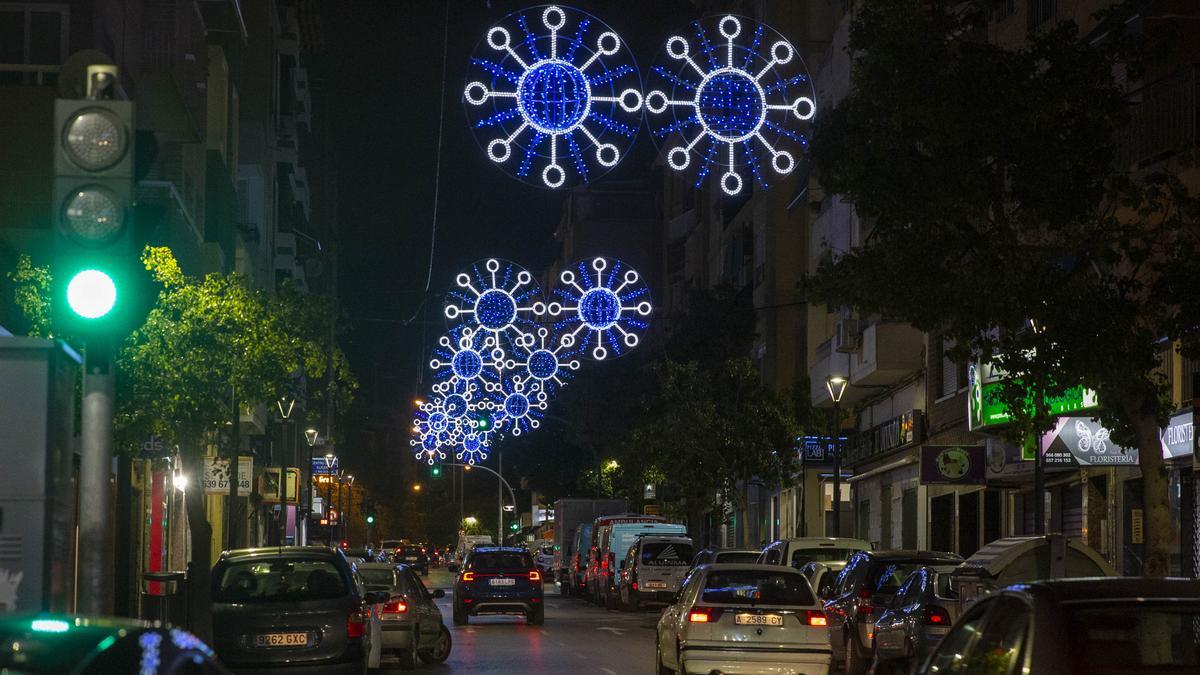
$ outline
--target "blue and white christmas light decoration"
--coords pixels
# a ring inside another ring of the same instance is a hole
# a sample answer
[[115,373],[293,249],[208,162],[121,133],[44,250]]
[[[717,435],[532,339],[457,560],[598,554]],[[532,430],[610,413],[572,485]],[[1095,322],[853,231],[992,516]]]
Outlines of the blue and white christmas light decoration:
[[435,382],[467,383],[480,384],[485,381],[495,379],[506,358],[506,354],[501,345],[501,341],[497,334],[476,327],[459,325],[448,334],[439,338],[439,347],[435,348],[429,366],[433,370]]
[[727,15],[693,23],[690,38],[675,34],[665,42],[665,53],[652,69],[644,101],[655,142],[665,144],[667,164],[676,171],[692,171],[698,187],[716,165],[724,169],[719,181],[723,191],[731,196],[740,194],[745,187],[741,173],[746,168],[761,187],[767,188],[764,162],[769,159],[769,168],[775,175],[786,176],[796,167],[796,153],[808,151],[808,137],[797,128],[813,119],[816,111],[815,94],[808,72],[793,46],[773,29],[748,18]]
[[505,377],[501,385],[489,390],[491,401],[488,405],[495,421],[495,429],[516,436],[529,432],[538,428],[544,412],[548,407],[549,396],[541,382],[519,372]]
[[555,189],[566,185],[569,172],[583,182],[597,178],[615,165],[629,149],[640,126],[640,112],[643,102],[640,76],[631,53],[617,33],[596,18],[573,8],[552,5],[511,14],[490,29],[473,55],[464,96],[472,129],[491,160],[521,179]]
[[552,340],[550,331],[544,327],[539,327],[536,336],[527,335],[514,342],[511,356],[503,362],[505,370],[517,372],[526,378],[540,383],[542,389],[551,395],[573,378],[575,371],[579,370],[581,364],[577,358],[573,358],[574,351]]
[[555,331],[559,336],[559,346],[574,353],[589,355],[596,360],[603,360],[610,356],[619,356],[639,343],[641,334],[648,326],[647,318],[652,310],[648,289],[638,272],[619,261],[598,257],[578,262],[560,273],[560,284],[553,293],[560,299],[536,308],[553,318]]
[[474,263],[471,273],[457,274],[455,286],[447,294],[448,302],[444,311],[446,317],[453,323],[492,334],[497,340],[496,348],[505,340],[515,340],[536,330],[534,307],[541,302],[541,290],[529,272],[513,264],[496,259]]

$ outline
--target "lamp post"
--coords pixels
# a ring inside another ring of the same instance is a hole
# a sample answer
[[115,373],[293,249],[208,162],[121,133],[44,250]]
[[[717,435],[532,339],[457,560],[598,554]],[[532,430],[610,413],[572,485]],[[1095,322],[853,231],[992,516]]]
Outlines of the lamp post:
[[[1044,460],[1041,450],[1040,438],[1036,437],[1032,440],[1034,448],[1034,528],[1034,535],[1045,535],[1045,479]],[[1040,416],[1045,403],[1045,388],[1039,382],[1035,411],[1035,421],[1040,422]],[[1028,318],[1027,324],[1034,335],[1040,335],[1045,329],[1045,325],[1033,318]],[[1036,425],[1038,434],[1042,430]]]
[[[305,470],[300,473],[303,475],[307,475],[308,495],[305,513],[306,533],[311,525],[311,516],[313,508],[313,502],[315,486],[315,480],[312,469],[313,465],[313,447],[322,441],[317,429],[311,427],[305,430],[306,441],[308,446],[308,462]],[[308,538],[306,535],[306,544]]]
[[[327,546],[331,546],[332,542],[333,523],[330,515],[333,505],[333,489],[334,480],[337,476],[331,473],[327,475],[329,479],[327,486],[327,495],[325,507],[327,534]],[[326,452],[325,457],[327,464],[331,464],[335,457],[334,453]]]
[[841,513],[841,464],[840,441],[840,402],[848,384],[848,380],[844,377],[837,375],[828,375],[826,379],[826,387],[833,403],[833,428],[832,432],[833,448],[833,497],[832,501],[834,522],[833,527],[833,537],[841,537],[840,517]]
[[[294,453],[294,434],[288,433],[289,425],[295,422],[291,419],[296,401],[293,396],[286,394],[277,401],[277,407],[283,423],[283,429],[285,435],[281,460],[280,483],[280,546],[286,542],[288,497],[287,493],[289,452]],[[287,442],[291,438],[292,446]]]

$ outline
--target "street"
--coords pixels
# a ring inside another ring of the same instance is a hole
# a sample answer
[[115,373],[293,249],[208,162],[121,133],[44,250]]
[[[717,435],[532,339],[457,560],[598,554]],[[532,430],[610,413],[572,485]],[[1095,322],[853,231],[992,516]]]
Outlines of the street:
[[[652,672],[654,653],[654,627],[659,615],[657,608],[635,614],[604,610],[577,598],[560,598],[551,584],[546,584],[546,618],[544,627],[527,626],[523,618],[516,616],[494,616],[472,617],[468,626],[454,626],[451,620],[451,596],[452,577],[445,569],[435,569],[423,580],[430,589],[441,588],[447,591],[447,597],[438,601],[446,625],[452,632],[453,648],[448,661],[442,666],[423,666],[419,670],[431,672],[478,673],[580,673],[635,674]],[[401,672],[393,667],[387,672]]]

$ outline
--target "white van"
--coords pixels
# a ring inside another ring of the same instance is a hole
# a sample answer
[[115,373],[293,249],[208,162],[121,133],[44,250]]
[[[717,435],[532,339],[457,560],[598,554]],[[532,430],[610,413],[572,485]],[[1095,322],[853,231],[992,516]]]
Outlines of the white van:
[[690,569],[690,562],[693,556],[693,542],[691,537],[655,534],[638,537],[634,544],[630,547],[618,578],[619,608],[631,611],[639,611],[644,603],[659,603],[668,606]]
[[856,552],[873,550],[873,546],[865,540],[849,538],[821,537],[806,537],[791,539],[777,540],[764,548],[757,562],[761,564],[788,566],[799,569],[809,562],[831,562],[844,563]]
[[633,522],[631,523],[614,523],[606,528],[598,545],[600,560],[608,562],[607,568],[612,572],[602,579],[608,583],[600,583],[598,601],[606,607],[613,608],[616,604],[616,582],[619,577],[629,549],[639,536],[652,535],[687,535],[686,527],[681,524],[658,522]]

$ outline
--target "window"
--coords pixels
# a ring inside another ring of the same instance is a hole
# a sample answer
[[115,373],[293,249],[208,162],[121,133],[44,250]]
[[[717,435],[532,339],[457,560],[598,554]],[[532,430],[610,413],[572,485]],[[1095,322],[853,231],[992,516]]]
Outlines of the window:
[[797,569],[810,562],[842,562],[858,551],[858,549],[836,548],[821,547],[821,548],[798,549],[792,552],[791,565]]
[[58,65],[65,60],[68,46],[69,8],[65,5],[52,4],[0,2],[0,63],[13,64]]
[[367,587],[367,590],[390,590],[396,583],[396,579],[394,570],[388,569],[367,569],[359,568],[358,573],[362,580],[363,585]]
[[964,659],[970,656],[970,652],[982,627],[985,613],[994,602],[990,600],[982,600],[975,605],[952,629],[940,643],[928,662],[928,672],[937,673],[954,673],[963,672]]
[[1195,672],[1200,664],[1196,626],[1200,624],[1200,606],[1193,604],[1166,604],[1154,605],[1129,602],[1123,603],[1115,602],[1101,606],[1090,605],[1072,608],[1067,611],[1068,635],[1071,641],[1072,662],[1076,664],[1077,672]]
[[777,548],[772,548],[766,551],[764,560],[765,564],[778,565],[781,559],[781,551]]
[[291,602],[340,598],[348,593],[344,579],[331,561],[323,560],[281,558],[272,560],[257,560],[231,563],[225,566],[214,592],[214,601],[246,603],[265,602]]
[[956,344],[953,339],[942,337],[940,341],[940,385],[938,391],[939,398],[955,394],[959,387],[957,366],[950,354]]
[[[1023,645],[1029,618],[1028,606],[1023,602],[1013,597],[1001,597],[994,603],[983,631],[970,651],[964,657],[962,671],[974,675],[1007,675],[1012,672],[1018,656]],[[1106,643],[1105,650],[1112,649],[1111,644]]]
[[897,591],[894,603],[894,607],[898,608],[905,607],[916,602],[920,599],[924,585],[924,572],[918,571],[910,575]]
[[470,564],[470,570],[481,570],[528,569],[534,566],[528,553],[510,552],[480,552],[473,555]]
[[734,604],[747,602],[782,605],[811,605],[816,603],[808,584],[800,574],[777,572],[764,569],[743,571],[711,572],[707,577],[700,601],[704,603],[717,603]]
[[685,566],[692,555],[692,545],[684,543],[660,542],[656,543],[646,543],[641,546],[640,560],[641,564],[652,566]]
[[749,551],[733,551],[729,552],[718,552],[716,558],[716,562],[721,563],[748,564],[754,564],[757,560],[759,554]]
[[1056,0],[1029,0],[1028,17],[1028,25],[1030,29],[1036,28],[1042,24],[1055,18],[1056,10]]

